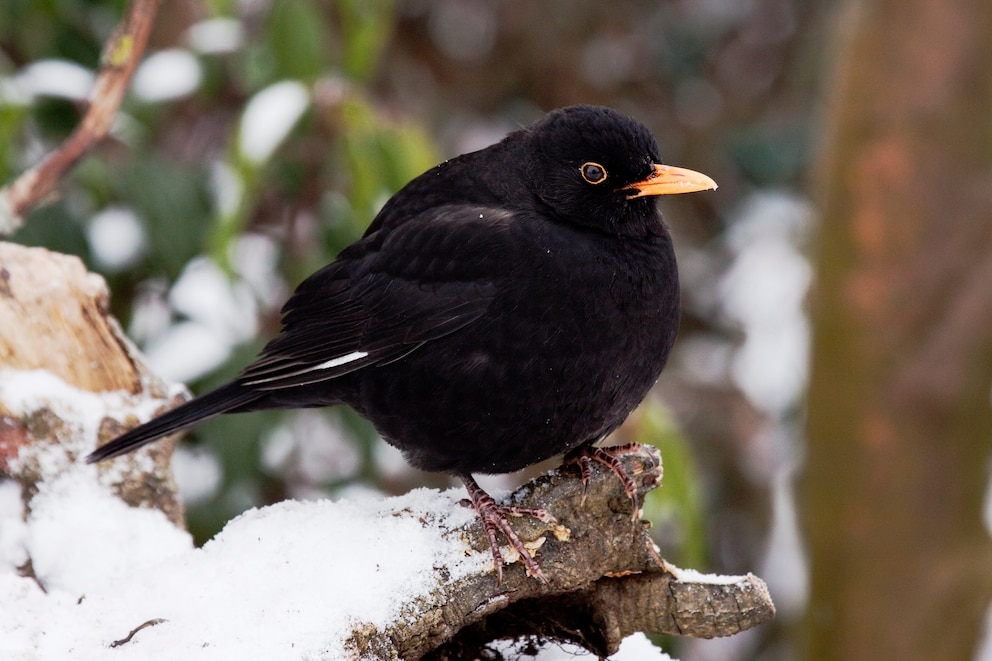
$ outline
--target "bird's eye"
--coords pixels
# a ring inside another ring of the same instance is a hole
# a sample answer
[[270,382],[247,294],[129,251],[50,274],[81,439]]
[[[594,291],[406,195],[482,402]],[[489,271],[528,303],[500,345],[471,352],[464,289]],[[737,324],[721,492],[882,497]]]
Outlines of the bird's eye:
[[607,173],[604,167],[597,163],[593,162],[587,162],[582,165],[580,169],[583,179],[590,184],[599,184],[606,180],[607,176]]

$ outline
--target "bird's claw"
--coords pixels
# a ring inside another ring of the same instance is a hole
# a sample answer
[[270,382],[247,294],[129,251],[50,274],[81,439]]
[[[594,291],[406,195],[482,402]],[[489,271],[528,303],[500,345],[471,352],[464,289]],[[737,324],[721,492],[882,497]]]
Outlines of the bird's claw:
[[633,453],[639,451],[640,445],[636,443],[609,447],[585,446],[565,456],[564,464],[576,464],[579,469],[583,488],[580,504],[584,505],[587,496],[588,482],[591,472],[591,462],[595,461],[609,468],[620,480],[632,505],[632,520],[636,521],[640,513],[640,509],[636,486],[633,479],[620,460],[621,455]]
[[502,585],[504,560],[497,539],[497,530],[505,536],[510,547],[516,551],[525,567],[526,573],[547,585],[549,582],[526,546],[509,524],[506,516],[529,516],[553,525],[557,525],[555,518],[543,508],[523,508],[515,506],[499,504],[469,476],[461,476],[469,495],[471,506],[476,510],[482,522],[491,550],[497,576],[497,586]]

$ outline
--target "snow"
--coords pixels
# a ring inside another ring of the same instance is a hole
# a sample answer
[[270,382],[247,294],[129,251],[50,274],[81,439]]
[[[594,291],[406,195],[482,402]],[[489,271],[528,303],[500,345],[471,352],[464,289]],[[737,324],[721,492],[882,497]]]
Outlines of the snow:
[[31,509],[27,522],[25,547],[35,573],[49,589],[81,594],[97,590],[121,573],[140,573],[160,561],[190,550],[192,545],[189,535],[170,524],[164,514],[157,510],[131,508],[95,479],[95,467],[74,468],[52,480],[39,485],[39,492],[31,501]]
[[244,195],[244,181],[231,165],[222,161],[215,161],[210,167],[210,187],[213,195],[215,208],[220,216],[225,219],[231,219],[238,214]]
[[980,632],[973,657],[973,661],[992,661],[992,603],[987,608],[982,628]]
[[135,72],[131,87],[134,94],[140,99],[149,103],[169,101],[183,98],[195,92],[200,86],[202,79],[202,71],[198,60],[190,51],[175,48],[159,51],[150,55],[140,64]]
[[794,475],[790,472],[782,471],[772,480],[772,521],[767,543],[767,549],[762,562],[760,573],[774,599],[778,619],[800,617],[808,603],[809,593],[809,563],[805,552],[799,524],[796,501],[792,485]]
[[[344,640],[357,622],[382,628],[401,615],[405,604],[432,591],[436,568],[444,565],[454,581],[492,561],[488,554],[470,553],[462,540],[441,537],[438,526],[463,524],[473,511],[455,505],[461,494],[419,490],[398,498],[352,501],[286,502],[242,514],[204,547],[165,553],[161,547],[180,533],[162,518],[157,528],[149,521],[139,529],[106,510],[111,496],[81,489],[73,492],[72,502],[60,501],[66,516],[79,517],[58,540],[40,535],[31,552],[36,555],[48,541],[49,556],[58,555],[69,535],[76,540],[72,561],[61,563],[56,574],[46,573],[47,565],[34,565],[49,593],[35,589],[32,579],[18,577],[10,568],[0,574],[0,653],[2,659],[31,650],[41,658],[107,659],[108,645],[148,620],[164,620],[137,633],[132,641],[113,650],[114,659],[345,658]],[[117,550],[110,558],[95,552],[101,544]],[[98,529],[91,528],[103,512],[108,523]]]
[[724,314],[744,331],[745,339],[733,361],[733,375],[739,387],[758,407],[779,417],[801,397],[808,372],[809,329],[803,304],[812,278],[812,268],[801,249],[811,223],[812,209],[804,199],[782,193],[754,193],[744,202],[728,238],[728,247],[736,257],[720,283],[720,293]]
[[132,209],[120,206],[110,206],[91,216],[86,228],[86,236],[94,257],[104,270],[115,272],[123,270],[131,266],[143,254],[146,244],[146,237],[142,224]]
[[[72,439],[64,439],[67,445],[57,452],[37,453],[32,455],[45,466],[45,475],[54,475],[64,468],[66,452],[80,452],[88,448],[93,443],[103,418],[115,412],[125,411],[134,414],[140,419],[148,419],[163,402],[151,397],[133,397],[122,391],[95,393],[76,388],[65,382],[52,373],[44,369],[19,371],[0,369],[0,401],[8,412],[15,417],[24,417],[34,412],[50,408],[62,421],[71,421],[75,427]],[[182,386],[176,386],[168,396],[182,392]],[[11,462],[11,472],[16,473],[17,459]]]
[[267,435],[263,442],[262,453],[262,465],[269,471],[288,472],[294,476],[293,483],[318,484],[346,479],[355,475],[361,467],[361,454],[341,422],[337,412],[311,409],[303,409],[287,414],[284,424],[278,426]]
[[252,339],[257,333],[257,307],[250,288],[239,280],[234,280],[213,261],[205,257],[196,257],[188,263],[170,291],[169,298],[172,307],[178,312],[200,322],[212,332],[233,344]]
[[266,162],[275,150],[287,136],[309,105],[309,90],[302,83],[295,81],[283,81],[274,84],[260,91],[248,101],[241,119],[239,138],[240,151],[245,158],[257,165]]
[[201,377],[222,365],[233,349],[230,343],[221,341],[211,329],[198,321],[187,321],[172,325],[163,333],[150,340],[145,348],[147,362],[155,372],[170,380],[183,381],[191,381]]
[[[576,645],[547,643],[539,644],[536,656],[525,654],[526,642],[500,642],[495,646],[506,658],[539,661],[572,661],[586,659],[597,659],[597,656]],[[622,641],[619,651],[615,654],[608,657],[608,661],[674,661],[658,648],[643,634],[638,633],[628,637]]]
[[[469,554],[463,542],[439,535],[438,524],[460,525],[473,511],[456,505],[461,491],[439,492],[423,489],[395,498],[354,501],[286,502],[247,513],[236,519],[204,547],[167,554],[155,547],[178,533],[167,522],[134,530],[129,524],[105,543],[118,548],[117,556],[132,556],[124,569],[114,559],[73,550],[75,561],[64,564],[56,582],[35,565],[49,592],[44,593],[33,580],[17,576],[9,567],[0,572],[0,658],[23,658],[31,653],[45,659],[141,659],[346,658],[344,640],[358,622],[380,628],[401,617],[405,604],[431,593],[437,566],[445,566],[453,582],[491,561],[486,553]],[[80,524],[66,536],[101,539],[106,531],[88,529],[107,497],[79,489],[67,514],[81,515]],[[668,659],[641,636],[627,640],[615,659]],[[137,633],[131,642],[110,650],[108,645],[151,619],[162,621]],[[543,661],[589,657],[552,647],[538,657]]]
[[288,287],[283,277],[278,270],[281,248],[272,238],[261,234],[248,233],[240,236],[234,241],[230,251],[230,257],[233,269],[258,301],[266,308],[279,308],[288,297]]
[[735,576],[703,573],[696,570],[690,569],[679,568],[669,564],[666,568],[679,582],[688,583],[719,585],[734,585],[747,580],[747,576]]
[[91,70],[71,61],[56,59],[46,59],[37,61],[27,65],[18,72],[14,83],[17,94],[10,93],[15,97],[28,102],[38,96],[47,96],[63,98],[75,101],[86,101],[96,78]]
[[223,478],[223,469],[221,463],[214,454],[205,449],[193,448],[180,444],[172,455],[172,468],[181,501],[187,508],[215,497],[221,486]]
[[24,507],[21,495],[21,486],[13,481],[0,481],[0,541],[0,568],[16,567],[22,565],[27,559],[25,543],[27,531],[27,526],[24,520]]
[[202,21],[190,27],[186,34],[186,41],[190,48],[204,54],[214,54],[238,51],[242,47],[244,40],[244,30],[240,21],[232,18],[215,18]]
[[670,656],[664,653],[659,649],[642,633],[638,633],[628,637],[623,640],[617,653],[609,657],[610,661],[673,661]]
[[[1,371],[0,376],[0,400],[12,416],[23,420],[48,409],[64,424],[53,430],[56,438],[20,449],[18,456],[9,460],[8,471],[14,477],[38,467],[47,479],[37,484],[27,516],[20,502],[21,491],[14,481],[4,482],[0,521],[0,658],[25,658],[31,652],[42,658],[64,658],[65,654],[43,654],[42,640],[74,641],[85,622],[53,621],[54,612],[79,600],[89,590],[103,586],[116,576],[141,572],[156,563],[192,549],[189,535],[171,525],[160,511],[128,508],[97,475],[97,468],[81,463],[77,458],[93,447],[102,420],[108,416],[124,417],[129,412],[146,419],[162,402],[154,398],[135,397],[123,392],[93,393],[73,388],[48,371]],[[46,592],[33,579],[20,576],[17,568],[27,561]],[[64,622],[66,629],[50,629]]]
[[186,382],[203,376],[222,364],[238,344],[254,337],[257,327],[257,304],[250,286],[237,278],[233,279],[207,257],[196,257],[187,264],[179,278],[169,291],[168,297],[171,309],[188,319],[169,326],[159,334],[149,338],[145,348],[146,358],[153,371],[170,380]]

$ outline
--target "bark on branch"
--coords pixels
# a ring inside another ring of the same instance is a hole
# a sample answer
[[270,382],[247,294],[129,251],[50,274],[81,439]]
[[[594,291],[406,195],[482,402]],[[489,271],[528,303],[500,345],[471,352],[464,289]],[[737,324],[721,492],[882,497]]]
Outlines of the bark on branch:
[[[642,632],[709,638],[736,634],[770,619],[775,611],[763,581],[753,576],[705,578],[673,568],[658,557],[644,521],[632,519],[630,504],[621,484],[609,470],[595,466],[584,504],[578,470],[563,468],[529,482],[510,497],[510,501],[523,507],[546,507],[567,529],[567,536],[536,521],[513,522],[523,540],[540,545],[537,557],[551,585],[545,586],[526,575],[519,563],[505,573],[506,585],[497,588],[493,572],[487,571],[451,585],[441,585],[437,594],[422,606],[414,605],[412,624],[399,623],[389,630],[360,632],[352,640],[357,653],[375,658],[440,659],[488,658],[484,651],[492,641],[531,637],[575,643],[603,656],[615,653],[624,637]],[[637,476],[639,497],[660,485],[661,461],[656,449],[643,445],[640,452],[621,457],[626,468]],[[481,523],[474,522],[465,529],[477,551],[486,549]]]
[[147,42],[157,12],[162,0],[133,0],[122,20],[105,45],[98,74],[89,98],[88,108],[79,125],[59,147],[47,155],[36,165],[22,174],[12,183],[0,190],[0,236],[10,235],[24,224],[24,215],[52,193],[73,166],[108,133]]
[[[105,441],[124,431],[124,425],[138,424],[132,410],[140,403],[163,410],[177,404],[183,396],[183,389],[172,386],[152,373],[109,311],[109,293],[102,277],[87,272],[81,260],[41,249],[0,242],[0,349],[0,385],[15,374],[44,370],[76,391],[99,395],[116,393],[107,405],[118,407],[117,416],[104,416],[99,423],[98,437]],[[90,450],[81,434],[81,420],[70,411],[48,404],[26,415],[10,412],[9,402],[0,401],[0,477],[9,476],[19,481],[28,499],[37,489],[37,485],[70,462],[77,461]],[[152,451],[153,465],[130,458],[109,472],[107,481],[127,504],[157,508],[182,527],[184,516],[169,467],[170,443]],[[24,451],[38,444],[61,446],[64,459],[56,467],[39,458],[38,454]]]
[[[648,524],[632,516],[631,504],[619,480],[608,470],[594,464],[585,497],[577,468],[568,466],[531,481],[509,497],[518,506],[546,508],[561,524],[554,526],[524,517],[512,522],[522,541],[534,548],[549,585],[527,576],[518,561],[504,571],[504,585],[497,586],[491,566],[457,581],[447,581],[443,567],[437,571],[437,588],[405,605],[402,616],[383,628],[355,623],[346,646],[356,659],[439,659],[488,658],[484,650],[492,641],[529,636],[577,643],[602,656],[615,652],[623,638],[638,631],[700,637],[729,636],[771,619],[775,611],[763,582],[754,576],[706,578],[672,568],[660,558],[648,534]],[[73,468],[93,446],[131,423],[136,402],[166,407],[179,394],[147,372],[139,355],[107,312],[107,291],[99,277],[86,273],[78,259],[0,242],[0,316],[9,322],[0,325],[0,395],[11,390],[2,381],[32,370],[47,370],[68,386],[68,396],[93,393],[104,410],[97,431],[89,433],[73,416],[72,402],[56,402],[57,393],[30,409],[0,405],[0,472],[21,482],[28,510],[39,484]],[[170,444],[153,445],[154,466],[140,457],[101,469],[100,480],[111,482],[119,495],[132,504],[162,509],[180,526],[181,516],[167,464]],[[636,483],[640,500],[662,480],[661,460],[655,448],[645,447],[620,457]],[[467,552],[490,553],[481,524],[474,516],[466,526],[440,531],[442,538],[461,540]],[[380,524],[390,526],[388,515]]]

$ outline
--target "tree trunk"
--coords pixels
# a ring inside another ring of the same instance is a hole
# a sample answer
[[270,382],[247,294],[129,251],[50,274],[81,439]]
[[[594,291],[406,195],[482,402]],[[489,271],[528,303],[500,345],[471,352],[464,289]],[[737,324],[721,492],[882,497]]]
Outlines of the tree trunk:
[[992,547],[982,521],[982,502],[987,486],[992,419],[989,398],[992,369],[992,35],[992,4],[986,0],[858,0],[848,4],[830,108],[827,146],[820,164],[823,217],[818,257],[805,493],[812,572],[811,603],[805,626],[806,659],[971,659],[992,590]]

